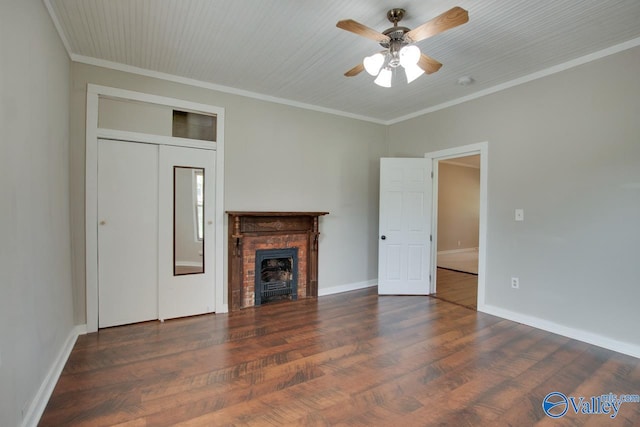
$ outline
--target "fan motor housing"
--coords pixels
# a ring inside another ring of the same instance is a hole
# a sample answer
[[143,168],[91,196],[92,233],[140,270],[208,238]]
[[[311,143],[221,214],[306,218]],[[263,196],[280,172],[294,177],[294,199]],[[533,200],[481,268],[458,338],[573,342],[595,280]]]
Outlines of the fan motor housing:
[[410,31],[410,29],[406,27],[396,26],[394,26],[382,32],[382,34],[383,34],[389,37],[390,39],[395,40],[403,40],[406,33]]
[[389,21],[393,23],[394,26],[385,30],[381,33],[391,38],[389,42],[383,42],[379,44],[383,47],[387,48],[399,46],[399,48],[409,43],[407,43],[404,37],[406,33],[410,31],[410,29],[402,26],[398,26],[398,22],[402,20],[405,14],[405,10],[400,8],[395,8],[387,11],[387,17]]

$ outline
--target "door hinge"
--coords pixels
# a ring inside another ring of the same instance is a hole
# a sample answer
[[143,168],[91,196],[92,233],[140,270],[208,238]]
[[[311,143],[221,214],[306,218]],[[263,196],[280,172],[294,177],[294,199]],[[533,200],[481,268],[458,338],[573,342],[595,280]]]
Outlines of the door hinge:
[[432,239],[432,235],[430,235],[430,242],[434,241]]
[[431,178],[434,178],[434,174],[432,170],[431,173]]
[[430,284],[432,280],[432,276],[430,273],[429,278],[429,279]]

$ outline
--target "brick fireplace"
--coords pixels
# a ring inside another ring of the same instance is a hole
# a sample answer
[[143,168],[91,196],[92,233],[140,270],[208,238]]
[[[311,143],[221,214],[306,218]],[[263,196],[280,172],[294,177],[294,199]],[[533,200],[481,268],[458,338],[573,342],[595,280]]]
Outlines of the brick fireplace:
[[256,305],[256,301],[262,302],[261,296],[255,293],[261,291],[255,287],[260,281],[259,277],[261,273],[256,263],[256,255],[268,251],[290,251],[296,254],[296,263],[295,280],[296,294],[279,292],[283,295],[291,295],[292,300],[318,296],[318,251],[319,217],[328,214],[328,212],[251,212],[227,211],[229,218],[228,228],[229,232],[228,246],[229,262],[228,302],[230,310],[234,311]]

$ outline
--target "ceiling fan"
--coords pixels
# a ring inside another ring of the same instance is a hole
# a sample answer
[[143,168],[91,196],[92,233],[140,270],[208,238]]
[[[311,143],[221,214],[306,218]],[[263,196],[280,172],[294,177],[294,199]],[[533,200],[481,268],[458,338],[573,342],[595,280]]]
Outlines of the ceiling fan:
[[439,70],[442,64],[434,59],[420,52],[415,43],[460,25],[468,22],[468,13],[464,8],[455,7],[412,30],[398,25],[405,14],[405,9],[395,8],[388,11],[387,16],[388,20],[393,23],[393,27],[386,29],[381,33],[351,19],[339,21],[336,26],[342,29],[378,42],[385,50],[364,58],[364,61],[346,72],[344,76],[351,77],[357,75],[364,70],[376,77],[375,83],[384,87],[391,87],[392,70],[400,66],[404,68],[408,84],[425,73],[430,74]]

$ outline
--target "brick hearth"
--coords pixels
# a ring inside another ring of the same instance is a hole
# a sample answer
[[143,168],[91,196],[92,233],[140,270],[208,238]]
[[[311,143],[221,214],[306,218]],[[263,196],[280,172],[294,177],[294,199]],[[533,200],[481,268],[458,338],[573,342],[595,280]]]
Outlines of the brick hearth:
[[317,286],[318,238],[319,234],[318,217],[329,213],[327,212],[244,212],[228,211],[229,219],[229,306],[232,311],[255,305],[255,250],[294,248],[298,248],[298,298],[317,297]]

